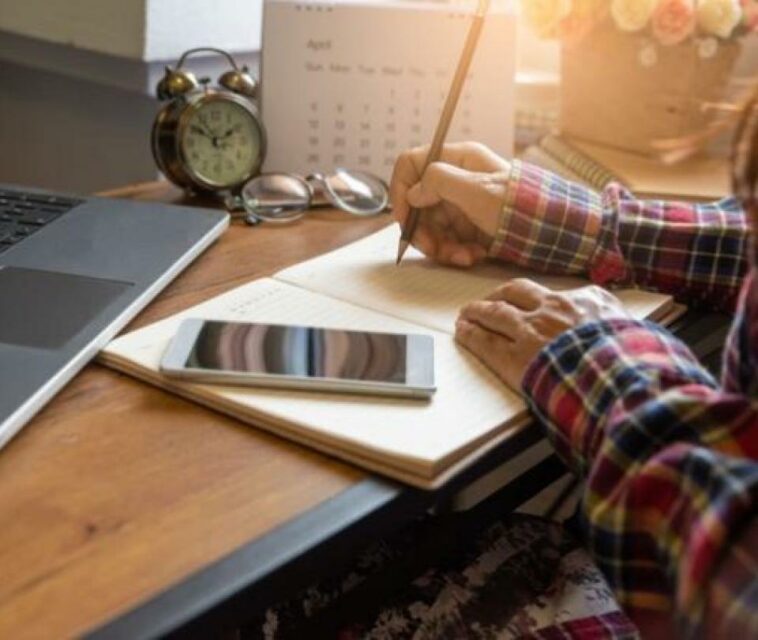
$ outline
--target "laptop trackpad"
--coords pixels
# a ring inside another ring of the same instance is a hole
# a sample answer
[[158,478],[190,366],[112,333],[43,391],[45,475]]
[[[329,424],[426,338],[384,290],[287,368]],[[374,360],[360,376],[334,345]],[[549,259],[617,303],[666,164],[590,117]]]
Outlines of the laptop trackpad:
[[131,287],[131,283],[37,270],[7,266],[0,268],[0,342],[30,347],[52,349],[62,347],[123,292]]

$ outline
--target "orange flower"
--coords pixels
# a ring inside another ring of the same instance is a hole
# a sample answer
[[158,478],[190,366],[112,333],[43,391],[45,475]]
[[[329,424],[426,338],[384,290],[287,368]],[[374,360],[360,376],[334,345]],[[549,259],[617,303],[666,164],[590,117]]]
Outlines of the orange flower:
[[695,26],[694,0],[662,0],[652,15],[651,24],[653,33],[660,43],[664,45],[674,45],[680,43],[693,33]]
[[573,6],[571,11],[560,23],[558,27],[558,34],[565,43],[570,46],[576,43],[582,39],[600,22],[606,17],[609,7],[607,0],[574,0]]

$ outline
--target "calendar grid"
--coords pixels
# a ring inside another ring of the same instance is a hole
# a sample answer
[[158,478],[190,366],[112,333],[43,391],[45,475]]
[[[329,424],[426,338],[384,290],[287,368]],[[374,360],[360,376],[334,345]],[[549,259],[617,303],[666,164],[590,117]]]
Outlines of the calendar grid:
[[[404,149],[429,143],[439,118],[470,19],[467,10],[434,5],[350,3],[328,4],[274,0],[267,2],[264,16],[263,91],[263,116],[269,139],[269,153],[264,169],[290,171],[303,174],[343,167],[366,170],[388,179],[397,156]],[[512,153],[515,44],[515,18],[511,10],[499,10],[488,17],[459,108],[451,126],[449,141],[479,139],[505,155]]]

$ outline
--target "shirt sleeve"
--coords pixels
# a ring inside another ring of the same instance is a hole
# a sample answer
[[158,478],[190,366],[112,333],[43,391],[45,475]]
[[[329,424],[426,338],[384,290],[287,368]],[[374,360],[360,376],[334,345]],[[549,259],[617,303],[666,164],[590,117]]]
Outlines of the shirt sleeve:
[[756,605],[743,596],[755,592],[754,584],[743,593],[744,581],[734,581],[730,554],[747,554],[747,566],[758,566],[758,550],[739,541],[754,528],[758,495],[758,404],[746,396],[722,391],[684,345],[657,325],[628,319],[590,323],[565,333],[543,350],[525,374],[523,387],[531,408],[544,425],[558,453],[587,481],[580,514],[590,549],[620,599],[634,619],[655,611],[664,616],[673,609],[686,636],[703,633],[705,613],[745,628],[758,624]]
[[638,200],[619,184],[612,184],[600,193],[535,166],[515,160],[512,165],[511,176],[497,231],[490,249],[490,255],[540,272],[587,275],[595,284],[637,286],[672,294],[687,305],[700,303],[723,309],[734,308],[742,279],[747,267],[747,228],[744,213],[734,197],[710,204]]

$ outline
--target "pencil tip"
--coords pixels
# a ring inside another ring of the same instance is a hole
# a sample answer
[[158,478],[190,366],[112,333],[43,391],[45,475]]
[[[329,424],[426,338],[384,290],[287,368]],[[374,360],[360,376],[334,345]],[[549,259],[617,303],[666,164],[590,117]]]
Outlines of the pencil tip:
[[408,241],[401,239],[399,243],[397,256],[396,261],[396,266],[399,265],[403,257],[403,256],[409,245]]

